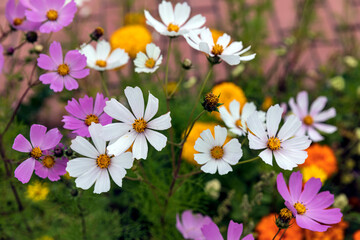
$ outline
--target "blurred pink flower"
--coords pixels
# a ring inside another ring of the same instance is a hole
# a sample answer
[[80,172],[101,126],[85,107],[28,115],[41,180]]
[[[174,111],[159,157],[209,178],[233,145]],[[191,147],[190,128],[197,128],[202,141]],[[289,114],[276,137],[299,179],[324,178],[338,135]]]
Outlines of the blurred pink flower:
[[42,74],[39,79],[43,84],[50,84],[50,88],[55,92],[61,92],[65,86],[66,89],[69,90],[77,89],[79,87],[78,83],[75,79],[80,79],[85,77],[89,75],[90,69],[85,69],[86,65],[86,57],[77,50],[72,50],[66,53],[65,58],[63,60],[62,48],[59,42],[54,41],[50,46],[50,56],[44,54],[40,54],[39,58],[37,59],[39,67],[46,70],[53,71],[49,73]]
[[65,123],[64,128],[66,129],[75,130],[72,132],[79,136],[86,137],[91,137],[88,129],[92,122],[99,123],[104,126],[112,122],[112,118],[104,112],[104,108],[108,99],[104,97],[101,93],[96,94],[95,104],[92,97],[85,96],[84,98],[80,98],[78,102],[74,97],[71,101],[68,101],[68,105],[64,108],[73,116],[63,116],[63,122]]
[[202,214],[193,214],[191,210],[187,210],[182,213],[180,220],[179,215],[176,216],[176,226],[185,239],[201,240],[205,240],[205,238],[201,230],[202,227],[207,224],[212,223],[212,221],[210,217],[201,215]]
[[[223,240],[223,238],[218,227],[215,223],[211,222],[211,223],[202,227],[201,230],[205,237],[205,240]],[[239,224],[234,222],[230,220],[227,233],[227,240],[239,240],[242,234],[243,230],[243,224]],[[254,240],[254,238],[252,234],[248,234],[248,235],[241,239],[244,240]]]
[[76,12],[77,8],[75,2],[73,1],[65,5],[65,0],[32,0],[26,1],[24,5],[30,9],[25,11],[26,18],[30,21],[38,23],[42,23],[39,29],[42,33],[58,32],[64,27],[68,26],[72,22]]
[[26,7],[20,1],[16,6],[15,0],[9,0],[6,5],[5,14],[7,19],[12,27],[18,30],[29,31],[34,31],[39,29],[40,23],[31,22],[26,18],[25,13]]
[[36,162],[43,156],[45,150],[48,150],[55,147],[60,141],[62,137],[62,135],[57,128],[53,128],[47,132],[47,128],[44,126],[35,124],[30,127],[30,137],[31,143],[20,133],[15,139],[12,148],[17,151],[27,153],[31,156],[19,165],[15,170],[15,177],[23,183],[27,183],[30,179],[34,170]]
[[342,214],[339,208],[326,209],[334,203],[334,195],[329,193],[329,191],[318,193],[322,185],[321,180],[317,178],[312,178],[305,183],[304,189],[302,189],[303,177],[300,172],[295,172],[291,174],[289,182],[289,188],[287,187],[282,172],[277,177],[277,187],[278,191],[285,201],[285,204],[295,217],[297,225],[302,228],[308,229],[312,231],[325,232],[330,226],[322,224],[335,224],[341,222]]

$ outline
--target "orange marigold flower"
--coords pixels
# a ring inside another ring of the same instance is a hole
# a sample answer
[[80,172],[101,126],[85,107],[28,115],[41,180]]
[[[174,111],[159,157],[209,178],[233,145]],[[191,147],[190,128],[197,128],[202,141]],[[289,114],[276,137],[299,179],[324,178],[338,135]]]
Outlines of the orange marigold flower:
[[[264,217],[263,217],[257,225],[255,229],[258,235],[257,239],[260,240],[272,240],[278,230],[278,228],[275,223],[275,218],[276,214],[273,213],[269,215]],[[282,239],[283,240],[303,240],[303,230],[294,222],[287,230],[284,235]],[[282,234],[283,230],[282,230],[280,234],[279,233],[275,240],[278,240]]]
[[353,235],[353,240],[360,240],[360,230],[357,230]]
[[316,232],[308,230],[305,230],[305,234],[306,240],[341,240],[345,239],[345,230],[348,226],[348,223],[344,221],[339,222],[339,223],[334,225],[326,231],[324,232]]

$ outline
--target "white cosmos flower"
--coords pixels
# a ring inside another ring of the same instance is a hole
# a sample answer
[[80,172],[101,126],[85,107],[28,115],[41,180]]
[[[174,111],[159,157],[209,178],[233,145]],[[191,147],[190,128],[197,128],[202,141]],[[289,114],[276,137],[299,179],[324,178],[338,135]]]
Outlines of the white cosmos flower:
[[308,94],[305,90],[297,94],[297,104],[292,97],[289,101],[289,104],[293,113],[302,120],[302,125],[297,135],[308,135],[312,141],[316,142],[320,141],[325,138],[319,134],[317,130],[326,133],[332,133],[336,131],[337,127],[330,125],[322,123],[327,120],[336,116],[336,110],[333,108],[327,109],[329,110],[322,111],[327,103],[327,98],[323,96],[318,97],[311,105],[309,112]]
[[225,127],[215,126],[215,140],[209,129],[206,130],[201,133],[200,136],[195,143],[194,149],[201,153],[194,154],[194,158],[196,162],[200,164],[205,164],[200,168],[203,172],[214,174],[217,170],[221,176],[233,170],[230,165],[234,165],[238,163],[243,153],[241,147],[241,145],[237,139],[233,139],[224,145],[227,135],[227,131]]
[[294,115],[290,115],[278,132],[280,122],[282,117],[283,110],[278,104],[269,108],[266,115],[266,123],[267,131],[265,131],[264,127],[259,118],[258,114],[254,113],[247,119],[247,125],[251,133],[248,135],[249,143],[249,147],[256,150],[265,149],[259,155],[264,162],[272,166],[273,154],[276,161],[280,168],[287,170],[291,170],[299,164],[303,164],[307,156],[307,152],[305,151],[311,143],[307,136],[294,136],[301,127],[301,121]]
[[[89,1],[91,0],[74,0],[77,6],[81,7],[84,3]],[[72,1],[73,0],[66,0],[64,5],[65,5]]]
[[219,37],[216,43],[214,42],[213,37],[211,32],[207,27],[200,32],[200,36],[195,32],[190,32],[184,36],[188,44],[193,48],[197,50],[205,53],[214,59],[219,58],[226,62],[230,65],[236,65],[243,61],[249,61],[255,58],[255,54],[244,56],[239,56],[249,50],[250,46],[244,49],[243,48],[242,42],[235,41],[230,44],[231,38],[228,34],[224,33],[223,35]]
[[122,187],[122,180],[126,174],[126,170],[131,168],[134,160],[131,152],[127,152],[116,155],[108,154],[106,147],[106,141],[101,138],[100,134],[102,131],[102,125],[93,123],[89,128],[89,130],[93,145],[83,137],[79,136],[72,140],[71,149],[83,156],[69,161],[65,170],[70,173],[69,175],[76,178],[75,182],[77,187],[87,190],[95,183],[94,192],[99,194],[110,190],[110,182],[109,173],[113,180],[118,186]]
[[163,1],[159,5],[159,13],[162,23],[152,17],[147,10],[144,11],[147,22],[147,24],[151,26],[158,32],[162,35],[173,37],[183,35],[193,30],[198,30],[205,24],[206,18],[199,14],[193,17],[188,21],[190,15],[191,9],[186,2],[182,3],[177,3],[174,10],[171,2]]
[[121,122],[118,123],[114,123],[104,126],[102,135],[105,140],[112,140],[112,144],[109,145],[108,150],[110,154],[116,155],[128,149],[133,143],[132,150],[134,158],[139,159],[146,159],[148,151],[147,140],[157,151],[161,151],[166,145],[167,137],[160,133],[153,130],[165,130],[171,127],[171,121],[170,112],[152,120],[158,110],[159,102],[149,91],[148,104],[144,113],[144,99],[142,91],[139,87],[126,87],[124,92],[133,113],[132,113],[123,105],[114,99],[107,101],[103,111],[113,118]]
[[[235,100],[233,100],[230,104],[229,106],[230,112],[223,106],[219,108],[220,116],[222,120],[223,120],[225,124],[230,130],[232,132],[237,135],[241,136],[245,135],[248,131],[247,124],[246,122],[248,118],[252,113],[256,112],[256,107],[254,103],[253,102],[249,103],[245,103],[244,107],[243,107],[240,115],[240,111],[241,107],[239,102]],[[258,112],[260,120],[263,122],[265,121],[265,113],[261,111]]]
[[124,65],[128,62],[129,58],[128,54],[122,49],[118,48],[111,52],[111,48],[110,43],[104,40],[102,40],[97,43],[96,50],[89,43],[80,49],[80,52],[86,56],[87,60],[87,64],[89,67],[99,71],[109,70],[117,68]]
[[141,73],[139,72],[151,73],[155,72],[159,67],[162,61],[162,55],[160,55],[161,52],[159,47],[154,44],[155,43],[151,43],[146,45],[146,54],[142,52],[137,53],[137,55],[134,61],[135,67],[135,72]]

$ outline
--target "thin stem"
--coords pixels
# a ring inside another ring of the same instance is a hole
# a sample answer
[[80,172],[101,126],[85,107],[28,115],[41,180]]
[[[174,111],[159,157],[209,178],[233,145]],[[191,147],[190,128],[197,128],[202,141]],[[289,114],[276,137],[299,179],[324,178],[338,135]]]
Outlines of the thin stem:
[[247,141],[247,137],[245,137],[242,142],[241,145],[243,146]]
[[80,218],[81,220],[82,234],[83,240],[86,240],[87,239],[86,234],[86,223],[85,219],[84,210],[79,202],[79,199],[77,199],[77,206],[80,212],[79,213]]
[[185,142],[188,136],[189,136],[192,129],[198,119],[200,119],[200,117],[206,112],[204,109],[203,111],[198,114],[198,115],[193,121],[187,131],[181,143],[179,144],[182,145],[185,143]]
[[194,171],[187,174],[181,175],[176,176],[179,178],[188,178],[188,177],[196,175],[201,173],[204,171],[198,170],[196,171]]
[[282,239],[285,234],[285,233],[287,229],[287,227],[283,232],[280,238],[278,239],[281,240]]
[[273,238],[272,240],[275,240],[276,236],[278,235],[281,230],[280,227],[277,232]]
[[169,99],[173,98],[172,97],[175,93],[182,82],[184,78],[184,71],[183,71],[179,80],[177,83],[177,84],[174,89],[167,98]]
[[167,55],[166,67],[165,72],[165,84],[164,84],[166,99],[168,95],[167,96],[168,81],[168,77],[169,65],[171,53],[172,38],[169,38],[168,52]]
[[244,161],[238,162],[236,165],[244,164],[250,162],[260,159],[260,157],[258,156]]
[[106,96],[106,97],[110,98],[109,92],[108,89],[106,80],[104,75],[104,71],[99,71],[101,78],[102,85],[104,92]]

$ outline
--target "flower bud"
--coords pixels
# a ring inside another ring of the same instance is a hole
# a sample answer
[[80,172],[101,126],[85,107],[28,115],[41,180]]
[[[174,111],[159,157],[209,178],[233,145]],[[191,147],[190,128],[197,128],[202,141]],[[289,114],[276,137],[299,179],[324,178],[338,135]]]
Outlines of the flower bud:
[[192,65],[192,61],[191,60],[186,58],[182,63],[182,67],[186,70],[187,70],[191,69]]
[[281,208],[279,215],[276,219],[276,226],[281,229],[285,229],[289,227],[290,226],[290,222],[293,218],[293,214],[292,213],[289,209],[285,208],[283,208],[282,210]]
[[205,190],[204,188],[205,193],[211,197],[215,200],[219,198],[220,193],[221,185],[220,181],[218,179],[214,179],[210,181],[208,181],[205,185]]
[[11,56],[14,54],[15,50],[14,48],[10,47],[7,49],[6,50],[6,55]]
[[210,112],[214,111],[218,111],[217,107],[223,104],[219,103],[219,96],[217,96],[211,92],[207,94],[206,94],[203,101],[202,105],[206,111]]
[[90,38],[95,41],[98,41],[104,34],[104,29],[100,27],[98,27],[90,34]]
[[70,148],[66,150],[65,153],[66,155],[70,157],[71,155],[72,157],[73,153],[72,148],[71,150]]
[[62,157],[64,155],[64,151],[63,150],[60,146],[56,146],[54,149],[54,155],[57,157]]
[[37,33],[33,31],[29,31],[31,32],[27,32],[25,35],[26,37],[26,41],[30,43],[33,43],[37,41],[38,37]]

